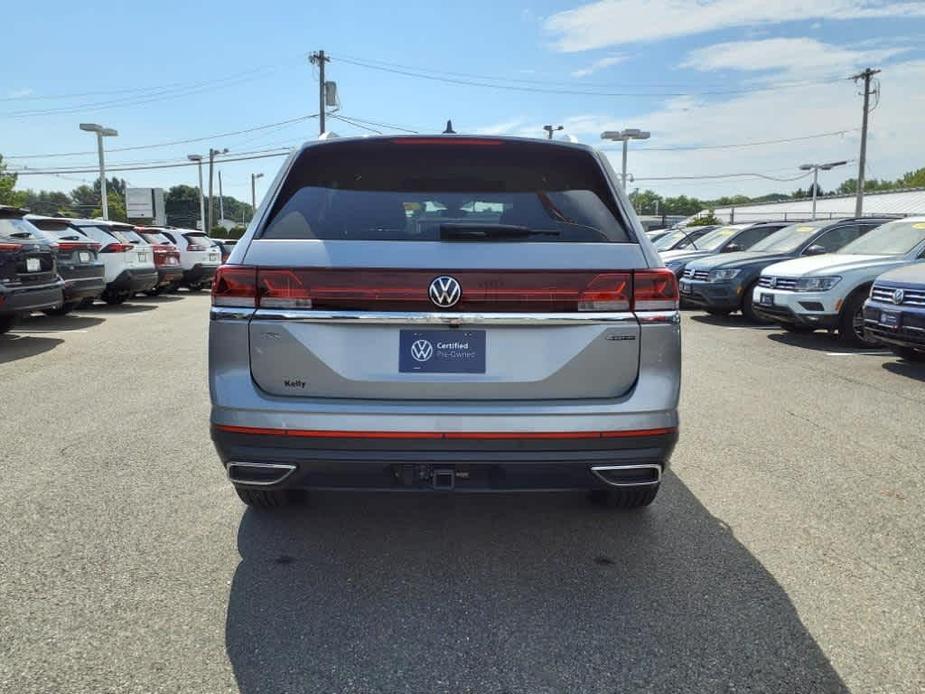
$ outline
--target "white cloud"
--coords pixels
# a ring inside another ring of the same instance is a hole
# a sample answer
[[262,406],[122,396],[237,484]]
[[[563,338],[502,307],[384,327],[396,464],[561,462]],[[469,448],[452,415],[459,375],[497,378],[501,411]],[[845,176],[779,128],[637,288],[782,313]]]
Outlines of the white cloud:
[[576,70],[571,73],[573,77],[580,78],[588,76],[600,70],[620,63],[626,60],[626,55],[612,55],[600,59],[592,63],[587,67]]
[[865,48],[857,50],[836,46],[805,37],[801,38],[776,38],[752,41],[741,41],[722,43],[694,50],[686,58],[681,67],[693,68],[702,71],[729,69],[747,71],[776,70],[788,73],[794,77],[803,77],[821,74],[831,74],[836,71],[845,72],[867,64],[876,64],[905,52],[908,48],[896,46],[880,48]]
[[8,92],[8,98],[22,98],[30,96],[34,94],[34,90],[30,88],[22,88]]
[[479,127],[474,130],[474,134],[485,135],[506,135],[514,133],[523,127],[526,119],[520,118],[515,118]]
[[822,19],[841,20],[867,18],[925,16],[925,1],[892,2],[885,0],[756,0],[598,0],[574,9],[556,13],[545,20],[544,27],[556,37],[554,47],[560,51],[571,52],[701,33],[734,27],[746,27],[784,22]]

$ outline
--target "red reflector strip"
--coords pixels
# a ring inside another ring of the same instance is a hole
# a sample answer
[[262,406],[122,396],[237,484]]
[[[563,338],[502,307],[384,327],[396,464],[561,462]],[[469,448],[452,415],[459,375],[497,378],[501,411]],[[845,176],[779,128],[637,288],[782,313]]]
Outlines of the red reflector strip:
[[437,145],[460,146],[500,146],[504,143],[500,140],[479,138],[441,137],[424,138],[426,137],[410,137],[406,138],[397,138],[392,140],[392,144],[407,145]]
[[628,438],[666,435],[675,433],[676,429],[671,427],[637,430],[558,432],[400,432],[378,431],[316,430],[304,430],[252,427],[229,425],[214,425],[215,430],[252,435],[267,435],[306,438],[400,439],[457,439],[476,440],[523,439],[573,439]]

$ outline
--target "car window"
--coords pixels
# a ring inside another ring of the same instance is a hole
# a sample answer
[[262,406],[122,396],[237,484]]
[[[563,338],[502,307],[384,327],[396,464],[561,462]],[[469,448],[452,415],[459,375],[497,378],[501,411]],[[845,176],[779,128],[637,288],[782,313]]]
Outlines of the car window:
[[914,250],[916,246],[925,241],[925,222],[915,222],[903,220],[889,222],[870,231],[851,243],[841,248],[837,252],[845,254],[903,255]]
[[757,252],[774,252],[789,253],[797,250],[813,236],[821,227],[829,222],[809,222],[790,225],[781,229],[753,245],[749,250]]
[[138,245],[146,245],[147,241],[134,231],[116,228],[111,230],[111,234],[122,243]]
[[44,239],[45,238],[38,229],[27,220],[19,218],[14,218],[4,217],[0,219],[0,235],[24,240],[30,238]]
[[697,248],[700,250],[715,250],[719,248],[739,231],[739,227],[733,226],[723,226],[711,231],[696,241]]
[[747,229],[739,233],[733,241],[742,250],[748,250],[755,244],[775,232],[779,230],[779,227],[766,227],[760,226]]
[[95,241],[105,246],[118,240],[107,230],[96,226],[89,225],[78,227],[83,233]]
[[142,231],[138,234],[150,244],[164,244],[171,243],[169,239],[164,234],[153,232]]
[[848,224],[836,227],[821,234],[818,238],[814,240],[812,245],[817,245],[823,247],[828,254],[835,251],[861,236],[861,227],[856,224]]
[[294,164],[271,211],[268,224],[260,238],[416,241],[439,241],[444,224],[512,225],[546,233],[519,237],[536,242],[630,242],[601,166],[590,152],[566,147],[481,140],[468,144],[439,139],[422,138],[373,142],[325,144],[305,149]]

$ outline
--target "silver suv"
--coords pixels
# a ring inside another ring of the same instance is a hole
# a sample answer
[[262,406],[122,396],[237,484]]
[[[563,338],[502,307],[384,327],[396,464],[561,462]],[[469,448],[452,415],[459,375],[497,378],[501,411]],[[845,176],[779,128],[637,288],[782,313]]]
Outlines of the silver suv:
[[605,157],[587,146],[527,139],[446,135],[330,140],[306,145],[286,162],[253,222],[213,281],[209,358],[212,438],[228,475],[245,504],[275,508],[303,489],[471,491],[590,490],[593,498],[621,508],[645,506],[653,501],[677,438],[680,373],[680,331],[676,280],[647,240]]

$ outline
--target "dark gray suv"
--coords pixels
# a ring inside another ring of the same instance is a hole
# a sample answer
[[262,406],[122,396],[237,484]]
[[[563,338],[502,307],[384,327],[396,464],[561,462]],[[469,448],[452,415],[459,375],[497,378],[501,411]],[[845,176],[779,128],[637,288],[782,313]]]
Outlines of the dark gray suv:
[[680,372],[680,333],[676,280],[649,243],[604,156],[586,146],[524,139],[448,135],[331,140],[306,145],[286,162],[250,227],[214,278],[209,351],[212,437],[228,475],[244,502],[261,508],[282,505],[297,488],[455,491],[592,490],[594,497],[620,507],[644,506],[654,499],[677,437]]

